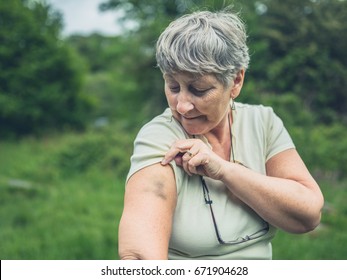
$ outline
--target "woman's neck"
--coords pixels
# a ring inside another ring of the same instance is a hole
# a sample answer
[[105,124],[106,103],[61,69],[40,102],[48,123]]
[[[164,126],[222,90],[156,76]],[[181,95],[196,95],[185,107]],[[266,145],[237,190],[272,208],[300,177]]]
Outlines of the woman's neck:
[[232,116],[230,112],[229,111],[226,115],[218,125],[217,127],[216,127],[208,133],[204,135],[212,147],[213,151],[224,159],[226,160],[230,160],[231,146],[232,136],[231,134]]

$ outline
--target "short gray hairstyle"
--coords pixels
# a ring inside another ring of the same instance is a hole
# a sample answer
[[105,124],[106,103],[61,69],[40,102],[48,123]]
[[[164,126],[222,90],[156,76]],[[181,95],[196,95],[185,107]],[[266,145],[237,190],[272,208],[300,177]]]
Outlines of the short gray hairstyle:
[[171,74],[184,71],[199,75],[210,74],[214,74],[219,81],[227,86],[241,69],[247,70],[250,58],[248,51],[246,29],[244,24],[237,14],[226,10],[217,12],[201,11],[185,15],[175,20],[163,31],[158,40],[156,46],[156,56],[157,64],[162,72]]

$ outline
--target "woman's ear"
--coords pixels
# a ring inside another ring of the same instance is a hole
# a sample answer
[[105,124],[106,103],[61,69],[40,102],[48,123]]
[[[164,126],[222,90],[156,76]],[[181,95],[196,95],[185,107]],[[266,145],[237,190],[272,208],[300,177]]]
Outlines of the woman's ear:
[[245,74],[245,70],[243,69],[241,69],[237,74],[233,81],[233,85],[231,89],[230,95],[232,99],[235,99],[239,95],[243,85]]

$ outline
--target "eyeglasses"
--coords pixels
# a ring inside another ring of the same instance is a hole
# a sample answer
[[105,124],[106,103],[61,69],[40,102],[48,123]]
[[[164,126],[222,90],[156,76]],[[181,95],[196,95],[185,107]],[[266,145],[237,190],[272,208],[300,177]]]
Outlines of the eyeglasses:
[[202,185],[204,196],[205,203],[209,206],[214,226],[215,231],[219,244],[224,245],[233,245],[256,239],[261,237],[267,234],[269,230],[269,225],[265,220],[264,223],[264,227],[256,232],[250,235],[246,235],[245,237],[239,237],[236,239],[229,241],[224,241],[221,236],[217,225],[215,216],[213,211],[212,204],[213,203],[209,195],[209,190],[203,177],[201,175],[200,178]]

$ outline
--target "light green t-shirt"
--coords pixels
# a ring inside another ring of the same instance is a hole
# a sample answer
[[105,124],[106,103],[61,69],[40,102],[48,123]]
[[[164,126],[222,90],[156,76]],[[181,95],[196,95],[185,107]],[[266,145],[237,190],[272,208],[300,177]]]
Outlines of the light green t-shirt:
[[[204,199],[200,176],[188,176],[182,168],[178,166],[172,160],[171,165],[174,171],[178,196],[174,216],[173,227],[169,247],[169,259],[272,259],[272,253],[271,241],[277,229],[270,225],[270,231],[262,237],[234,245],[220,245],[217,239],[209,208]],[[276,115],[271,108],[260,105],[251,105],[239,103],[235,103],[232,128],[234,156],[236,160],[241,162],[250,169],[262,174],[266,174],[265,164],[268,159],[280,152],[295,147],[281,120]],[[163,113],[152,120],[143,127],[138,134],[134,143],[134,150],[131,160],[131,167],[127,177],[127,181],[132,174],[145,167],[160,162],[175,140],[192,138],[172,116],[170,109],[166,109]],[[264,227],[264,221],[249,207],[232,195],[226,188],[223,183],[209,178],[205,178],[213,204],[213,208],[219,230],[223,240],[228,241],[253,234]],[[202,136],[195,136],[202,140],[209,146],[207,139]]]

